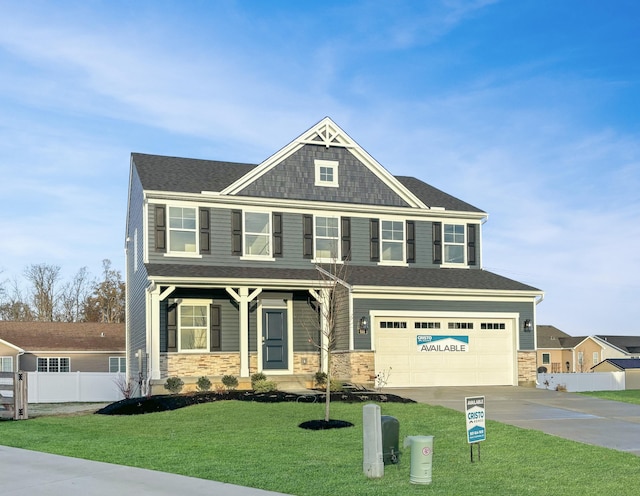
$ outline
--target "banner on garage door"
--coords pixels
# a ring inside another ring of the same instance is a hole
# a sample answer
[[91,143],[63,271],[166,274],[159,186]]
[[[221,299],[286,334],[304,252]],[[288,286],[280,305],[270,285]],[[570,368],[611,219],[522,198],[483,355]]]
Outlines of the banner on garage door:
[[469,351],[469,336],[436,335],[417,335],[417,350],[420,352],[465,352]]

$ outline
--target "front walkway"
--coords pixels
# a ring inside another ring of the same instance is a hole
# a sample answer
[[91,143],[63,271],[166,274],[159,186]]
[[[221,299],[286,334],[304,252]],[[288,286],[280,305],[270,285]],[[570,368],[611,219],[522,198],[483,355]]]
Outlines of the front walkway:
[[505,386],[479,386],[473,387],[386,388],[387,392],[413,399],[418,402],[442,406],[460,411],[465,409],[464,398],[472,396],[485,396],[486,415],[488,419],[528,429],[537,430],[567,439],[626,452],[640,456],[640,405],[636,405],[613,401],[599,399],[580,394],[523,387]]

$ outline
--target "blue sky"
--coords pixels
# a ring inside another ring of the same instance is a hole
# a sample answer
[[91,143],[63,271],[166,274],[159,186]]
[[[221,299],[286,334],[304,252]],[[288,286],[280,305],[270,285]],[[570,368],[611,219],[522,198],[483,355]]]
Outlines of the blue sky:
[[393,174],[415,176],[490,213],[484,228],[484,268],[545,290],[545,299],[538,307],[538,323],[554,325],[571,334],[639,334],[640,264],[640,4],[634,1],[432,1],[280,2],[250,1],[0,1],[0,232],[0,279],[20,278],[25,267],[33,263],[59,264],[68,278],[84,265],[97,276],[104,258],[111,259],[115,268],[124,269],[124,234],[130,152],[258,163],[327,115]]

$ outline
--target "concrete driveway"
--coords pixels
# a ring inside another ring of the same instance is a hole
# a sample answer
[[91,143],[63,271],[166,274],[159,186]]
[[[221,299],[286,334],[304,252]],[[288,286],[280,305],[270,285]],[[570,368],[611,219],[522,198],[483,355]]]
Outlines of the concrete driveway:
[[472,396],[485,396],[486,415],[488,419],[524,428],[537,430],[571,440],[631,453],[640,456],[640,405],[635,405],[599,399],[579,394],[513,386],[485,386],[477,387],[385,388],[387,392],[413,399],[418,402],[442,406],[464,412],[464,398]]

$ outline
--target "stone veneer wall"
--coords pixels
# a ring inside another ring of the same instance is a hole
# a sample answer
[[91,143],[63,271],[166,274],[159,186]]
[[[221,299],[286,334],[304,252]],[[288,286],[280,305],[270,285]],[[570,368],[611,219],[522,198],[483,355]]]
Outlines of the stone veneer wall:
[[537,374],[536,351],[518,351],[518,386],[535,386]]
[[332,352],[332,370],[333,374],[336,379],[350,382],[357,384],[362,384],[371,385],[375,379],[374,351],[354,351],[350,352],[346,351],[344,352]]

